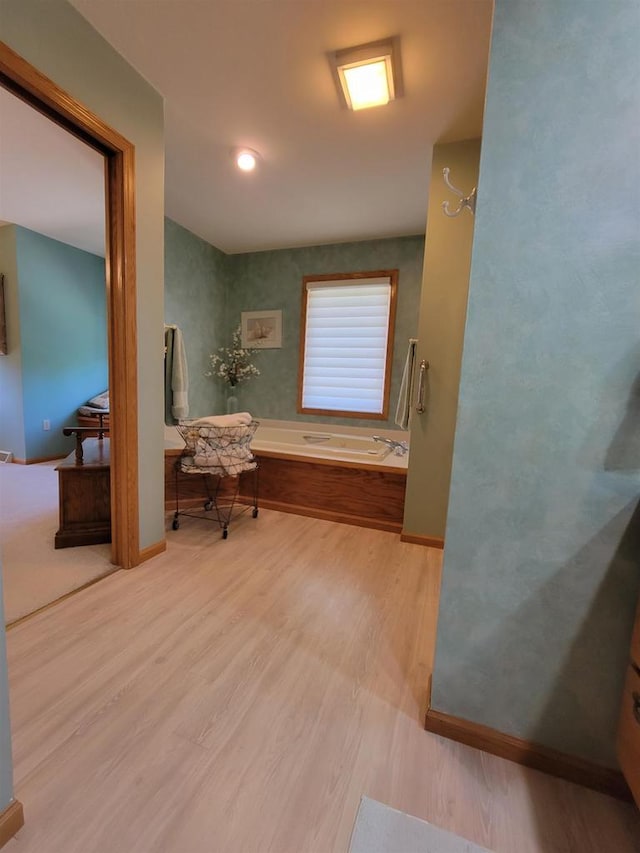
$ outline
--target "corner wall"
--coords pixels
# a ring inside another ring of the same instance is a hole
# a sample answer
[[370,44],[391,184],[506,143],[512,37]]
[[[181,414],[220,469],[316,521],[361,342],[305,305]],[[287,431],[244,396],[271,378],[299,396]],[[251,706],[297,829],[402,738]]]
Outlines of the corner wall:
[[164,227],[164,110],[162,97],[111,47],[71,5],[63,0],[2,0],[0,36],[5,43],[135,145],[137,318],[138,332],[138,406],[141,423],[138,440],[139,452],[140,548],[152,546],[164,538],[163,462],[164,446],[163,406],[163,310],[164,288],[163,252]]
[[640,244],[639,162],[638,7],[635,0],[585,4],[582,0],[496,0],[483,138],[468,312],[445,552],[432,699],[433,708],[607,766],[615,766],[614,741],[640,571],[640,349],[638,344]]
[[16,230],[14,225],[6,225],[0,228],[0,273],[4,274],[5,301],[8,353],[0,356],[0,450],[12,452],[14,458],[26,459],[23,409],[22,372],[18,278],[16,246]]
[[410,425],[411,434],[403,533],[439,539],[444,537],[449,493],[469,280],[474,218],[467,209],[452,219],[444,214],[441,203],[446,199],[454,211],[458,200],[444,185],[443,168],[450,167],[452,184],[468,194],[477,185],[480,150],[480,139],[463,142],[437,145],[433,149],[423,278],[416,358],[416,369],[424,358],[430,366],[426,376],[425,412],[419,416],[413,408]]
[[[204,375],[210,369],[209,354],[228,342],[225,316],[227,292],[232,283],[229,279],[229,256],[173,221],[165,217],[165,323],[178,325],[183,333],[189,373],[189,417],[202,417],[226,410],[226,398],[221,383]],[[173,425],[169,400],[165,400],[165,422]]]
[[[4,607],[0,606],[0,616],[2,627],[0,631],[0,814],[10,805],[13,798],[13,779],[11,733],[9,714],[9,702],[5,635],[4,624]],[[0,605],[3,602],[2,568],[0,561]]]
[[[231,332],[240,322],[241,312],[265,309],[283,309],[283,345],[281,349],[264,349],[256,354],[255,362],[262,374],[235,388],[240,407],[265,418],[319,422],[376,428],[395,428],[394,417],[409,338],[416,336],[424,250],[424,236],[406,237],[241,254],[229,256],[231,283],[228,289],[226,334],[225,345],[229,344]],[[390,415],[387,421],[322,416],[302,415],[297,412],[297,399],[302,280],[305,275],[352,272],[399,268],[398,292],[390,400]]]

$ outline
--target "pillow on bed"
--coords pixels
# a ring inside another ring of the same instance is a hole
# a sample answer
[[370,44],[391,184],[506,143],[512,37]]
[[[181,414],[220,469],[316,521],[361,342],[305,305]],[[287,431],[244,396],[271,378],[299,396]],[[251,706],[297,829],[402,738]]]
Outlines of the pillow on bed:
[[108,389],[103,392],[88,400],[87,404],[90,406],[101,409],[109,409],[109,391]]

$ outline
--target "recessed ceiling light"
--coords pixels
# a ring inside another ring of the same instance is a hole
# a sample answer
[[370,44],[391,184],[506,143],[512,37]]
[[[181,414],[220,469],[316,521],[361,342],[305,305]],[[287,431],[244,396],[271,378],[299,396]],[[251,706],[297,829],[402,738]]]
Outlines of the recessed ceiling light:
[[400,58],[399,36],[337,51],[328,55],[341,104],[345,107],[354,110],[358,110],[385,104],[403,94],[403,88]]
[[255,170],[259,159],[259,155],[256,151],[246,148],[235,150],[234,156],[237,167],[244,172],[250,172]]

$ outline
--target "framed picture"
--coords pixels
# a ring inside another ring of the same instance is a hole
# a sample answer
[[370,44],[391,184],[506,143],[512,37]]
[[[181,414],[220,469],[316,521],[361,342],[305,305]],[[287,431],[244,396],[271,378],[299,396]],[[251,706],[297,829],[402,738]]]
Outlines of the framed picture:
[[261,311],[241,312],[241,342],[243,347],[261,349],[282,347],[282,310],[263,310]]

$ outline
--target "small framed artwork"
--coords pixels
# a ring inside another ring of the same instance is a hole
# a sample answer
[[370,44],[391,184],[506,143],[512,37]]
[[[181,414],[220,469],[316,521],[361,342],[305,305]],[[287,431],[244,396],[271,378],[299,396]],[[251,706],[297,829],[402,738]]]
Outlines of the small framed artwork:
[[241,342],[243,347],[261,349],[282,347],[282,310],[262,310],[262,311],[241,312]]

